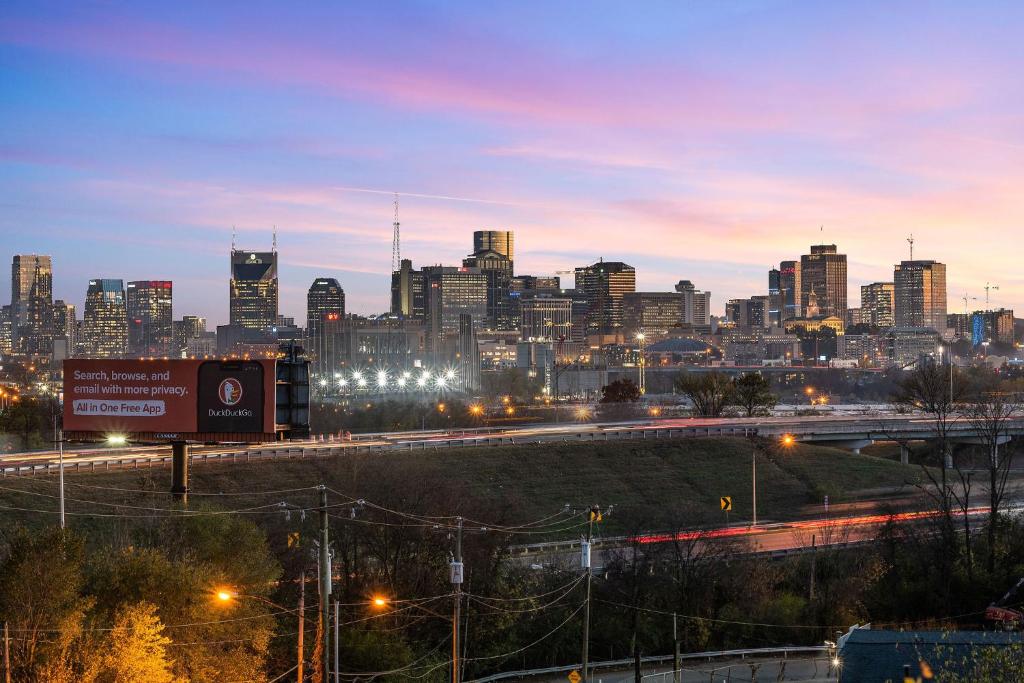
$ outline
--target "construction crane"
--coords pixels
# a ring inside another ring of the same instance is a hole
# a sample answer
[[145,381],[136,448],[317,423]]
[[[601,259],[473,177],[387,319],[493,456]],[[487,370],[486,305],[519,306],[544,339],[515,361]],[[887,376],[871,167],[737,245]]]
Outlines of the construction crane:
[[969,306],[968,302],[974,300],[972,301],[977,301],[977,297],[969,297],[965,294],[962,298],[964,305],[964,314],[969,316]]
[[990,290],[999,290],[999,286],[995,285],[991,285],[990,283],[986,283],[985,288],[985,294],[986,310],[990,309],[989,308],[990,296],[989,298]]

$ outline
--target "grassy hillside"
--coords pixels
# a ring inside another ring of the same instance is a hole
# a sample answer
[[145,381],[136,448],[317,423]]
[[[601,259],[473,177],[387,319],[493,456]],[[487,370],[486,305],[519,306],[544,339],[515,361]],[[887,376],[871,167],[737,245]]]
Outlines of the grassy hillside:
[[[259,491],[299,488],[324,483],[335,490],[398,508],[425,514],[471,513],[506,523],[534,520],[557,511],[565,504],[578,508],[595,503],[615,506],[615,513],[607,520],[606,531],[722,523],[719,496],[733,496],[732,522],[749,519],[751,510],[751,443],[742,439],[709,438],[655,441],[541,445],[379,455],[369,454],[326,460],[279,461],[237,465],[196,464],[192,469],[192,505],[235,507],[286,500],[302,505],[315,505],[314,492],[264,495]],[[787,450],[757,451],[758,511],[760,520],[786,520],[809,514],[805,507],[819,504],[827,493],[833,503],[854,501],[880,489],[905,487],[920,478],[920,467],[825,447],[799,445]],[[108,505],[167,507],[170,472],[166,468],[105,474],[70,476],[67,496],[84,502],[68,501],[68,511],[135,516],[125,519],[71,516],[72,523],[107,528],[145,518],[148,511]],[[0,482],[0,505],[56,511],[56,479],[7,478]],[[38,520],[46,515],[7,509],[5,519]],[[205,496],[201,493],[247,494],[242,496]],[[37,495],[12,492],[12,488],[33,492]]]

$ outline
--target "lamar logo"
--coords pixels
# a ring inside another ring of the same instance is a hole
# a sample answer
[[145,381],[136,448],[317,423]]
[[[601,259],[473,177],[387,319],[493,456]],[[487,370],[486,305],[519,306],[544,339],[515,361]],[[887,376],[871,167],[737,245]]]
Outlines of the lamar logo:
[[236,378],[226,378],[220,384],[218,390],[218,396],[221,402],[227,406],[235,406],[241,399],[243,391],[241,383]]

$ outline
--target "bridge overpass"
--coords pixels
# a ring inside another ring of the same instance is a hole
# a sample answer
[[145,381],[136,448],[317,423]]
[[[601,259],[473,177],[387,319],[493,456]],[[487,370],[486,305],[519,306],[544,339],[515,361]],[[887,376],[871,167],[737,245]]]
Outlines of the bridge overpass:
[[[550,443],[573,443],[714,437],[719,436],[781,438],[787,435],[800,442],[831,445],[859,453],[861,448],[875,441],[897,441],[903,445],[903,461],[907,459],[906,442],[937,438],[934,421],[925,415],[894,415],[882,413],[866,413],[859,415],[743,418],[653,418],[625,422],[548,424],[496,429],[488,428],[440,431],[414,431],[355,435],[349,440],[322,438],[300,441],[247,444],[193,445],[190,457],[192,463],[232,463],[270,460],[336,457],[361,453],[423,452],[474,447],[523,446]],[[171,454],[167,445],[132,445],[116,448],[99,445],[65,450],[64,471],[70,473],[171,466]],[[25,475],[56,473],[59,468],[59,456],[55,450],[6,454],[0,457],[0,475],[14,474]],[[969,421],[957,421],[949,425],[948,434],[952,441],[979,443],[981,435]],[[1024,434],[1024,414],[1007,420],[1004,440]]]

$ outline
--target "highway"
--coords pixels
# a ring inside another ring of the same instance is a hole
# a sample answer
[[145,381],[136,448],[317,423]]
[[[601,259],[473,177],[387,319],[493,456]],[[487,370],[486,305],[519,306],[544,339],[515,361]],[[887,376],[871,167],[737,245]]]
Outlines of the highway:
[[[839,442],[863,437],[882,438],[898,435],[904,438],[925,438],[931,433],[932,421],[924,416],[895,416],[888,413],[856,415],[703,419],[699,418],[652,418],[625,422],[544,424],[502,428],[482,428],[441,431],[435,430],[354,435],[351,440],[311,440],[252,444],[192,445],[193,459],[235,461],[244,456],[249,459],[263,457],[270,453],[309,451],[312,456],[343,454],[347,451],[423,450],[472,446],[519,445],[549,442],[576,442],[649,438],[679,438],[709,436],[779,436],[790,433],[798,440],[818,440]],[[102,463],[108,467],[129,463],[135,466],[146,461],[169,462],[170,448],[166,445],[128,445],[119,447],[85,445],[65,449],[65,463],[72,466]],[[50,450],[0,455],[0,466],[9,471],[36,468],[46,470],[58,461],[57,451]],[[1024,417],[1014,420],[1013,432],[1024,433]]]
[[[624,536],[596,538],[593,543],[594,567],[603,567],[637,547],[639,552],[646,552],[643,548],[678,541],[699,544],[730,538],[738,543],[737,553],[777,557],[808,552],[814,548],[854,546],[871,542],[876,539],[881,528],[890,521],[908,524],[921,524],[935,518],[939,513],[927,509],[889,514],[873,513],[752,525],[737,525],[672,533],[657,532],[631,537]],[[575,567],[579,563],[580,539],[563,540],[511,546],[510,555],[537,568],[549,566],[557,568]],[[968,509],[968,515],[973,519],[987,515],[987,507],[979,506]],[[1014,514],[1024,511],[1024,505],[1014,504],[1007,509]]]

